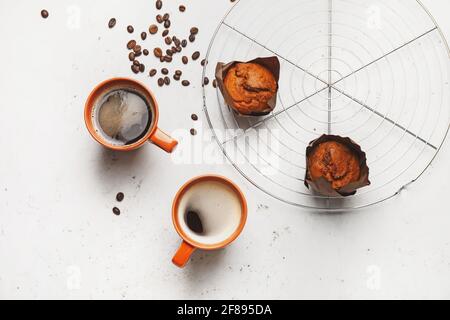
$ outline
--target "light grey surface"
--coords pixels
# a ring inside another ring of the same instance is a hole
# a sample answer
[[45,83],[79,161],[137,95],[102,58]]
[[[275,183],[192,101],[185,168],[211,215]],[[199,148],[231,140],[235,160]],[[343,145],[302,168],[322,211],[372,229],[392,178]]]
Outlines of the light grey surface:
[[[21,1],[0,1],[0,32],[4,46],[0,56],[0,111],[1,145],[0,170],[0,298],[287,298],[450,298],[450,217],[447,201],[450,190],[450,144],[448,140],[430,170],[418,181],[393,200],[368,210],[336,215],[320,214],[285,205],[268,197],[249,184],[229,165],[181,165],[152,145],[132,154],[114,154],[101,149],[89,136],[83,123],[83,110],[85,99],[92,87],[102,80],[115,76],[131,76],[125,45],[129,37],[125,30],[127,24],[134,24],[136,36],[152,22],[156,13],[153,1],[55,1]],[[170,212],[172,198],[181,184],[192,176],[211,172],[224,174],[239,183],[249,200],[249,220],[243,235],[228,249],[211,253],[197,252],[185,270],[178,270],[170,261],[180,241],[172,226]],[[186,88],[176,85],[160,89],[145,75],[136,76],[152,87],[160,103],[160,126],[168,133],[191,128],[190,114],[195,112],[203,117],[200,81],[201,69],[198,63],[183,69],[194,86]],[[202,30],[194,47],[205,53],[215,27],[231,4],[228,0],[213,1],[184,1],[188,9],[185,14],[178,14],[175,2],[170,4],[173,27],[180,34],[195,25]],[[450,27],[447,17],[449,6],[445,0],[424,1],[449,39]],[[118,191],[126,194],[120,218],[111,213]],[[106,25],[111,16],[119,19],[116,28],[110,31]],[[149,49],[160,42],[160,38],[151,37],[145,41]],[[44,22],[39,13],[44,7],[50,11],[50,18]],[[148,69],[154,61],[149,57],[145,60]]]

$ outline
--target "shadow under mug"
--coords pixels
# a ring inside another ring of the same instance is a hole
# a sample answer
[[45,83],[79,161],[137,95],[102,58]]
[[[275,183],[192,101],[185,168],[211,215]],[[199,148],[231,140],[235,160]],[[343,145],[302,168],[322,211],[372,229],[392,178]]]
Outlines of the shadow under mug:
[[[193,179],[184,184],[178,192],[173,202],[172,213],[173,223],[176,230],[183,241],[172,260],[175,265],[181,268],[186,265],[194,251],[198,249],[210,251],[224,248],[232,243],[242,232],[246,223],[247,217],[247,203],[244,195],[240,188],[227,178],[215,175],[205,175]],[[210,235],[197,235],[189,229],[186,219],[186,211],[200,203],[198,202],[206,202],[204,215],[208,219],[208,215],[215,215],[213,223],[219,226],[219,228],[224,229],[221,236],[211,239]],[[215,184],[223,186],[214,192],[210,191],[215,187],[210,184]],[[231,219],[225,218],[231,214],[236,216]],[[202,186],[202,188],[196,188],[196,186]]]
[[[169,153],[173,152],[178,143],[178,142],[158,128],[159,112],[158,104],[153,94],[144,84],[129,78],[112,78],[101,83],[95,87],[89,96],[86,102],[84,116],[87,128],[93,138],[99,143],[105,147],[117,151],[128,151],[135,150],[141,147],[148,141],[156,145],[165,151]],[[109,93],[116,90],[130,90],[138,93],[146,100],[147,104],[151,110],[152,122],[147,132],[140,140],[128,145],[118,146],[119,145],[114,145],[105,140],[97,131],[92,115],[93,110],[102,98]]]

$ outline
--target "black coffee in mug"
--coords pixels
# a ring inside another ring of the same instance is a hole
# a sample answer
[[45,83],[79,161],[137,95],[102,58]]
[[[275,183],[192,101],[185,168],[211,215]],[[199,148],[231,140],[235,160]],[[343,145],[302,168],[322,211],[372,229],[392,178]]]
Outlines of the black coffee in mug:
[[109,143],[117,146],[130,145],[142,139],[148,132],[152,123],[152,109],[144,97],[137,92],[127,89],[117,89],[107,93],[101,98],[93,109],[93,116],[97,132]]

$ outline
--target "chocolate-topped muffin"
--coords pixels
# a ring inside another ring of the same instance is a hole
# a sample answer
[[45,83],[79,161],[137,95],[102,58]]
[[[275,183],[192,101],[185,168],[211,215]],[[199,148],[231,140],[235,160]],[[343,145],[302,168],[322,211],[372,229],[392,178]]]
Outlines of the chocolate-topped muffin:
[[270,57],[268,58],[260,58],[247,62],[242,62],[236,61],[226,64],[218,63],[216,70],[216,79],[220,89],[224,96],[226,102],[237,114],[245,116],[261,116],[269,114],[275,108],[280,68],[278,57]]
[[337,196],[335,195],[347,196],[355,194],[357,189],[369,185],[368,175],[369,171],[366,162],[366,155],[357,144],[348,138],[344,138],[337,136],[325,135],[311,143],[307,150],[307,170],[305,182],[308,187],[312,187],[317,193],[327,196]]
[[268,101],[276,94],[277,88],[277,83],[272,73],[264,67],[255,63],[238,63],[229,70],[224,80],[225,87],[233,101],[233,106],[239,113],[244,115],[259,114],[265,113],[269,108]]

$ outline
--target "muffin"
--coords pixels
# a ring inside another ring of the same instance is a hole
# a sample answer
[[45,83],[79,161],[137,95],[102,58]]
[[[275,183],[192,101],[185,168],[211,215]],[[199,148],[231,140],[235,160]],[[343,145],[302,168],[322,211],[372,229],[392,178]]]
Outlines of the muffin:
[[228,105],[238,114],[246,116],[260,116],[269,114],[275,107],[278,88],[279,68],[279,60],[275,57],[270,58],[261,58],[248,62],[233,62],[227,65],[219,63],[217,68],[216,77],[220,88]]
[[368,174],[369,171],[366,162],[366,155],[357,144],[348,138],[344,138],[336,136],[325,135],[315,141],[313,141],[307,150],[307,170],[305,182],[308,188],[310,187],[318,193],[325,196],[333,196],[337,195],[344,196],[354,195],[359,188],[369,185]]

